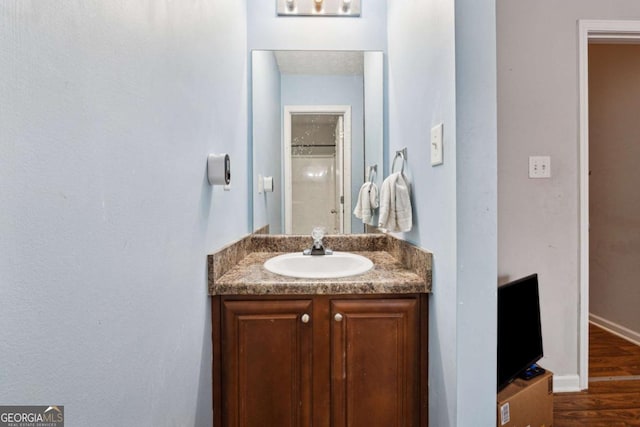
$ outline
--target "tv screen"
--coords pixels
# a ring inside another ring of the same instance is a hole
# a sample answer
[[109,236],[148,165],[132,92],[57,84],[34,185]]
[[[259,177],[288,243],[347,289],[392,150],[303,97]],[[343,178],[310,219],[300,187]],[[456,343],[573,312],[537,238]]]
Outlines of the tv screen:
[[499,287],[497,297],[498,317],[497,351],[497,378],[498,390],[502,389],[543,356],[538,280],[537,274],[532,274]]

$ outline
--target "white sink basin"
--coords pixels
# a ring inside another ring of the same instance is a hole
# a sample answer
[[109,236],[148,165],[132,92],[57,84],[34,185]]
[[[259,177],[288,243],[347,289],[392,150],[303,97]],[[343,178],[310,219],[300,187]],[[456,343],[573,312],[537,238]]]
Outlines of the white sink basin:
[[330,255],[304,255],[301,253],[290,253],[277,256],[266,261],[263,265],[268,271],[285,276],[300,278],[336,278],[352,276],[364,273],[370,270],[373,266],[372,261],[363,256],[346,252],[334,252]]

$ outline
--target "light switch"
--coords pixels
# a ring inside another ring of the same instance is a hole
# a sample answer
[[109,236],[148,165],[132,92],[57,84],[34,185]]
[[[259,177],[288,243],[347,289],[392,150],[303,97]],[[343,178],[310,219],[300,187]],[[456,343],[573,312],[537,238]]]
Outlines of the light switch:
[[441,123],[431,129],[431,138],[430,142],[431,148],[431,165],[434,166],[443,164],[443,123]]
[[551,171],[550,156],[529,156],[529,178],[551,178]]

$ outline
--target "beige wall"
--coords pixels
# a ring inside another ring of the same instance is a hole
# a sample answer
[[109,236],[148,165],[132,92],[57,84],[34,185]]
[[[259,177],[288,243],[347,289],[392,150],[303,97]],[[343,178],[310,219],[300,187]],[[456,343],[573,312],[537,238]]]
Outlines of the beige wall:
[[[553,0],[497,0],[498,97],[498,271],[503,280],[538,271],[540,277],[543,333],[545,356],[542,363],[560,378],[577,379],[578,372],[579,282],[579,257],[578,86],[577,23],[579,19],[609,19],[640,20],[640,3],[635,0],[567,0],[560,2]],[[552,178],[532,180],[527,177],[529,155],[550,155]]]
[[638,164],[640,159],[640,45],[619,45],[597,44],[589,46],[589,99],[590,205],[590,313],[640,334],[640,168]]

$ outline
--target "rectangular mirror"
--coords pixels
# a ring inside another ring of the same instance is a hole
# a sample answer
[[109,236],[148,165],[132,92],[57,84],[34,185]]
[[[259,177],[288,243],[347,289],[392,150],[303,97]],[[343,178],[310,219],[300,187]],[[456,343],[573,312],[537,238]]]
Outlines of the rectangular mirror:
[[[271,234],[310,234],[313,226],[322,226],[331,234],[367,232],[365,225],[352,214],[363,182],[371,179],[380,187],[383,173],[383,107],[384,89],[383,53],[368,51],[277,51],[255,50],[251,54],[252,89],[253,205],[253,231],[261,230],[267,225]],[[369,172],[374,164],[378,171],[369,176]]]

